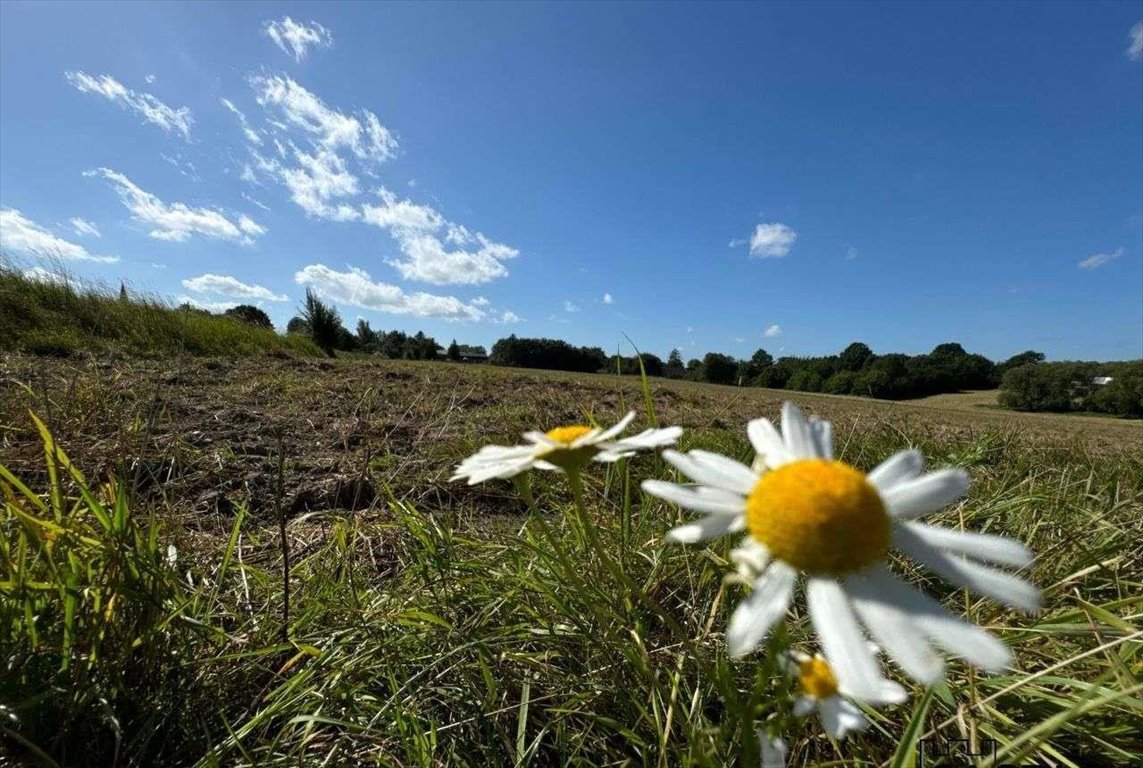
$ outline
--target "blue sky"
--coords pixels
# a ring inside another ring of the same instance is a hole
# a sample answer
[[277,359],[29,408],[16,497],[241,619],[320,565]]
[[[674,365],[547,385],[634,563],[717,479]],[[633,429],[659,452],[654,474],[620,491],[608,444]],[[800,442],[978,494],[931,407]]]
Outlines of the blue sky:
[[488,344],[510,332],[615,348],[627,333],[644,350],[693,356],[716,350],[745,358],[760,346],[777,355],[829,354],[858,339],[880,352],[922,352],[948,340],[999,359],[1031,347],[1059,360],[1143,357],[1143,25],[1143,3],[687,4],[56,4],[0,3],[0,248],[28,269],[51,270],[34,255],[50,250],[77,276],[211,305],[256,303],[284,326],[309,285],[333,300],[350,326],[361,315],[379,329],[424,330],[439,339]]

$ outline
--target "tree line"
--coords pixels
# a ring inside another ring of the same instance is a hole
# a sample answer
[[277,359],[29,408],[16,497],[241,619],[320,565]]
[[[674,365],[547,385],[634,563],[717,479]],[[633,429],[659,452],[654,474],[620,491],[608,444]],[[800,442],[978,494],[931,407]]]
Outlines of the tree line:
[[1143,417],[1143,360],[1105,363],[1093,362],[1063,362],[1027,364],[1011,368],[1002,377],[1000,401],[1004,405],[1015,410],[1065,412],[1081,411],[1110,414],[1123,417]]
[[[1046,363],[1044,354],[1031,349],[997,363],[954,342],[939,344],[927,355],[877,354],[864,343],[854,342],[836,355],[809,357],[774,357],[762,348],[746,360],[714,351],[684,362],[679,349],[673,349],[666,361],[648,352],[635,356],[609,355],[600,347],[575,346],[559,339],[518,337],[514,334],[496,341],[486,359],[492,365],[578,372],[657,376],[721,384],[892,399],[906,399],[967,390],[1001,388],[1000,403],[1012,409],[1030,411],[1088,411],[1143,418],[1143,361]],[[374,331],[367,320],[360,319],[354,333],[343,326],[338,310],[308,290],[300,314],[289,321],[287,333],[305,334],[330,355],[339,350],[372,353],[395,359],[431,360],[440,357],[437,341],[421,332],[411,336],[401,331]],[[238,320],[272,329],[269,317],[259,308],[243,304],[224,313]],[[485,359],[484,347],[457,344],[454,338],[444,356],[452,361]]]

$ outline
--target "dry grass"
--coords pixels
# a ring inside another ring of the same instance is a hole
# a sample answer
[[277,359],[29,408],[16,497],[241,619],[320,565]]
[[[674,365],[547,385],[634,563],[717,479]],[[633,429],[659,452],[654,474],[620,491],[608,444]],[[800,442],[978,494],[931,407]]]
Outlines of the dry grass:
[[[15,356],[0,361],[0,461],[42,501],[53,487],[79,511],[61,514],[88,538],[58,539],[92,562],[139,562],[169,593],[158,610],[109,636],[147,638],[108,647],[101,666],[86,658],[88,675],[52,670],[61,652],[44,617],[38,642],[29,643],[23,610],[6,612],[8,676],[0,698],[18,717],[4,732],[10,754],[68,765],[555,765],[725,765],[743,757],[756,717],[786,718],[783,681],[763,655],[733,664],[721,644],[727,609],[741,594],[722,586],[726,549],[664,547],[662,536],[679,512],[638,493],[638,480],[667,472],[654,456],[592,474],[587,489],[599,536],[638,589],[617,580],[577,530],[567,490],[551,475],[536,479],[542,517],[532,516],[508,483],[468,487],[446,481],[455,461],[487,442],[515,442],[524,429],[646,411],[638,379],[428,363],[296,360],[45,361]],[[803,723],[788,723],[794,765],[912,765],[908,731],[996,738],[1009,761],[1024,756],[1068,766],[1131,765],[1143,748],[1138,724],[1143,576],[1143,423],[1007,412],[930,401],[900,403],[655,380],[649,383],[656,419],[687,428],[683,444],[749,458],[743,424],[758,415],[774,416],[786,396],[836,423],[841,455],[866,468],[906,445],[919,446],[935,463],[965,466],[975,480],[971,497],[941,520],[1023,538],[1041,555],[1032,577],[1046,587],[1047,609],[1038,617],[1021,617],[929,582],[933,592],[1000,633],[1017,650],[1018,666],[1008,674],[985,678],[954,664],[948,684],[883,715],[869,734],[836,748]],[[106,536],[91,527],[76,480],[53,483],[29,409],[39,415],[92,489],[119,478],[108,504],[122,505],[123,524]],[[14,510],[36,505],[15,495],[7,503],[5,554],[40,549]],[[276,516],[281,511],[291,560],[289,621],[283,643],[283,556]],[[68,575],[93,581],[82,594],[100,594],[107,571]],[[177,566],[163,571],[167,544],[178,549]],[[5,600],[30,599],[8,579]],[[95,611],[90,631],[107,631],[107,618]],[[572,569],[553,556],[553,545],[566,548]],[[53,601],[41,596],[36,610],[51,618]],[[800,642],[806,626],[795,620],[788,638]],[[137,582],[119,580],[114,590],[138,590]]]

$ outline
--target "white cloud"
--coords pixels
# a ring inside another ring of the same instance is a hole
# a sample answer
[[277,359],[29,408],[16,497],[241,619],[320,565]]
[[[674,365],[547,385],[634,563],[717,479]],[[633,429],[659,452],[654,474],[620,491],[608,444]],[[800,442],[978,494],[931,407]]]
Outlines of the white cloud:
[[151,84],[155,83],[157,79],[156,75],[152,74],[147,74],[144,79],[147,84]]
[[765,329],[764,333],[764,337],[769,338],[779,337],[782,333],[782,329],[780,325],[776,324],[772,324]]
[[1121,257],[1125,252],[1124,248],[1119,248],[1114,251],[1109,253],[1097,253],[1076,263],[1080,269],[1094,269],[1102,266]]
[[490,300],[482,296],[472,299],[470,303],[476,306],[486,306],[490,304]]
[[602,302],[606,305],[613,304],[613,296],[609,293],[604,293],[603,295]]
[[209,301],[189,296],[183,295],[178,297],[177,302],[179,305],[188,304],[196,308],[216,313],[220,313],[239,305],[239,301]]
[[332,151],[320,149],[313,155],[293,147],[297,166],[290,167],[273,160],[263,160],[261,167],[275,174],[290,191],[291,200],[311,216],[339,221],[355,220],[361,217],[356,209],[346,203],[335,203],[336,199],[355,196],[359,190],[357,177],[348,171],[344,160]]
[[64,273],[48,270],[41,266],[35,266],[23,271],[22,276],[29,280],[42,283],[65,285],[74,284],[80,282]]
[[390,131],[382,125],[376,116],[367,110],[360,110],[357,117],[330,109],[315,95],[287,76],[252,76],[249,81],[256,93],[256,101],[265,108],[277,107],[285,122],[310,134],[317,144],[332,151],[344,147],[363,160],[384,161],[394,156],[398,143]]
[[564,308],[565,312],[571,313],[580,312],[580,307],[571,301],[564,301]]
[[786,225],[779,223],[758,224],[749,240],[750,255],[762,258],[779,258],[787,255],[797,238],[796,232]]
[[167,269],[167,265],[162,263],[151,263],[151,265],[154,269],[163,270]]
[[845,260],[855,260],[859,257],[859,253],[857,249],[853,246],[849,246],[846,251]]
[[116,263],[119,257],[93,255],[82,246],[59,237],[24,216],[18,209],[2,208],[0,212],[0,252],[10,252],[31,257],[77,261],[88,261],[106,263]]
[[282,51],[294,57],[295,61],[300,62],[305,59],[311,47],[331,47],[333,42],[331,32],[316,22],[296,22],[287,16],[279,20],[272,20],[264,24],[263,31]]
[[71,223],[76,234],[82,236],[86,235],[96,237],[101,237],[101,233],[95,224],[80,217],[74,217],[68,220]]
[[253,238],[267,231],[245,216],[241,216],[236,223],[217,209],[191,207],[182,203],[167,204],[156,196],[141,189],[125,176],[107,168],[100,169],[84,173],[89,176],[100,175],[112,182],[122,201],[135,219],[153,228],[149,233],[152,238],[169,241],[182,242],[194,235],[249,244],[253,242]]
[[220,101],[225,108],[238,117],[243,133],[247,140],[256,145],[261,145],[263,141],[261,136],[254,130],[250,126],[244,113],[235,106],[229,99],[221,98]]
[[275,294],[271,290],[259,285],[244,283],[230,275],[217,275],[208,273],[195,277],[182,280],[182,284],[186,289],[198,293],[214,294],[231,298],[261,300],[280,302],[288,301],[288,296]]
[[307,265],[295,274],[295,283],[310,286],[331,300],[349,305],[383,312],[458,321],[478,321],[485,318],[484,311],[455,297],[416,292],[410,293],[395,285],[372,281],[368,273],[359,268],[349,267],[348,272],[339,272],[321,264]]
[[504,324],[512,324],[520,322],[521,318],[513,312],[509,310],[505,310],[499,318],[498,322]]
[[1126,52],[1129,58],[1135,61],[1143,61],[1143,21],[1141,21],[1133,26],[1129,34],[1130,44]]
[[479,284],[507,275],[508,271],[502,262],[518,255],[518,250],[492,241],[479,232],[472,232],[465,227],[448,221],[431,207],[399,199],[392,191],[382,188],[378,192],[382,202],[378,205],[362,205],[362,219],[388,231],[396,240],[404,256],[402,260],[392,259],[387,262],[398,270],[404,278],[438,284]]
[[97,94],[120,106],[134,111],[141,115],[145,121],[157,125],[166,131],[180,133],[184,139],[189,140],[189,132],[193,120],[190,109],[185,107],[174,109],[150,94],[134,91],[108,75],[96,77],[81,72],[65,72],[65,78],[80,92]]
[[160,153],[160,158],[177,169],[180,174],[196,182],[201,180],[194,165],[191,161],[184,159],[181,155],[175,156],[171,156],[164,153]]
[[270,207],[266,205],[244,192],[241,192],[241,197],[248,202],[266,212],[270,212],[271,211]]

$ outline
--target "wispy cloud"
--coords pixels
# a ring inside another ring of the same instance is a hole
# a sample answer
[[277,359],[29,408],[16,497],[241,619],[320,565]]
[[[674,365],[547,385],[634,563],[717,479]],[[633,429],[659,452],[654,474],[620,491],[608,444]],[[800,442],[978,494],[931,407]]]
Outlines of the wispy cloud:
[[109,75],[93,76],[80,71],[64,73],[66,78],[79,92],[97,94],[122,107],[136,112],[147,122],[157,125],[166,131],[180,134],[184,139],[189,140],[190,128],[193,122],[191,111],[188,107],[172,108],[150,94],[132,90]]
[[333,41],[331,32],[316,22],[296,22],[287,16],[281,19],[266,22],[263,27],[263,33],[271,39],[281,50],[300,62],[306,58],[310,48],[331,47]]
[[782,329],[780,325],[776,324],[772,324],[766,328],[763,335],[767,338],[774,338],[780,336],[782,333]]
[[613,304],[613,298],[611,294],[604,292],[602,299],[603,304],[608,305]]
[[514,248],[491,240],[484,235],[449,221],[431,207],[400,199],[392,191],[383,188],[378,191],[380,204],[361,206],[363,221],[385,229],[396,240],[403,254],[403,259],[390,259],[387,263],[396,268],[405,279],[418,280],[435,284],[479,284],[506,276],[508,271],[503,262],[516,257],[519,252]]
[[485,312],[478,307],[451,296],[443,296],[420,292],[407,292],[396,285],[373,281],[368,273],[359,268],[349,267],[347,272],[340,272],[321,264],[314,264],[305,267],[295,274],[296,284],[311,286],[321,294],[333,301],[368,309],[395,314],[430,317],[453,321],[477,321],[485,319]]
[[520,317],[510,310],[504,310],[496,322],[503,324],[513,324],[523,321]]
[[237,117],[244,135],[248,141],[255,145],[261,145],[263,141],[262,137],[250,126],[244,113],[233,104],[229,99],[221,98],[220,103]]
[[1134,61],[1143,61],[1143,21],[1141,21],[1133,26],[1129,34],[1130,44],[1126,51],[1127,56]]
[[183,287],[197,293],[212,294],[239,299],[262,300],[276,302],[284,302],[289,300],[285,294],[275,294],[269,289],[259,285],[245,283],[232,276],[206,273],[197,277],[182,280]]
[[82,236],[86,236],[101,237],[101,233],[95,224],[80,217],[74,217],[69,220],[76,234]]
[[241,192],[241,197],[248,202],[266,212],[271,212],[271,208],[263,203],[244,192]]
[[577,305],[571,301],[564,301],[564,308],[565,312],[572,313],[579,312],[581,308]]
[[788,254],[797,238],[796,232],[785,224],[777,223],[766,223],[757,225],[749,240],[749,248],[751,256],[764,259],[769,258],[781,258]]
[[356,116],[328,108],[321,99],[288,77],[255,75],[249,79],[258,103],[265,108],[276,108],[286,123],[307,133],[320,145],[332,151],[345,148],[361,159],[379,161],[386,160],[394,156],[398,146],[396,138],[378,119],[374,113],[361,109]]
[[1107,253],[1100,253],[1094,254],[1078,262],[1077,266],[1082,269],[1094,269],[1105,265],[1121,257],[1125,252],[1124,248],[1119,248],[1114,251]]
[[845,260],[855,260],[860,256],[859,251],[855,247],[851,246],[846,248]]
[[10,253],[37,258],[114,263],[119,261],[118,257],[93,255],[83,246],[66,240],[54,234],[42,226],[27,218],[18,209],[2,208],[0,212],[0,252]]
[[196,235],[248,244],[252,243],[254,237],[264,234],[266,230],[244,214],[233,221],[220,210],[202,207],[192,207],[180,202],[168,204],[156,196],[143,190],[124,175],[106,168],[85,172],[85,176],[101,176],[112,183],[125,207],[130,211],[134,219],[151,227],[150,237],[161,240],[183,242]]

